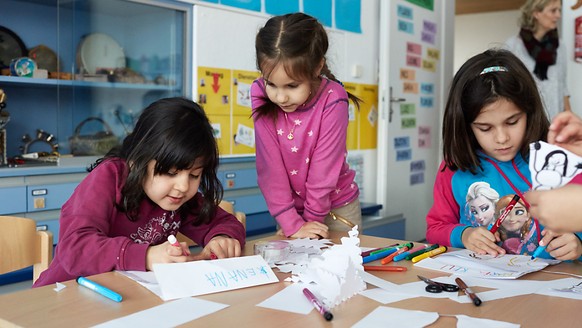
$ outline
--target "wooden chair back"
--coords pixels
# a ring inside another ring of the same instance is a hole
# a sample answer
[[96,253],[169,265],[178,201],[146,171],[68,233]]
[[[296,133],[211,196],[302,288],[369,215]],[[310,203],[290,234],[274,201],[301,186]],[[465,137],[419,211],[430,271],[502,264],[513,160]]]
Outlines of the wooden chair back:
[[11,272],[33,266],[33,283],[39,277],[40,273],[48,268],[53,256],[53,237],[51,231],[36,231],[36,221],[32,219],[12,216],[0,216],[0,274]]

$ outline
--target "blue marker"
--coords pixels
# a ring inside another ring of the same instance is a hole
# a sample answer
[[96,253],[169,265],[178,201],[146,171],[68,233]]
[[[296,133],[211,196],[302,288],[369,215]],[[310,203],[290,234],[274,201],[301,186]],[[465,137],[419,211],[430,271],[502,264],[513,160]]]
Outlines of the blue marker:
[[539,245],[535,250],[532,256],[531,257],[532,260],[541,255],[546,249],[547,245],[543,246]]
[[123,297],[119,294],[109,289],[90,280],[84,277],[78,277],[76,280],[79,285],[86,287],[112,300],[117,302],[121,302]]
[[397,251],[397,248],[393,248],[391,249],[387,249],[384,251],[373,254],[363,257],[363,262],[364,264],[370,262],[380,259],[381,259]]

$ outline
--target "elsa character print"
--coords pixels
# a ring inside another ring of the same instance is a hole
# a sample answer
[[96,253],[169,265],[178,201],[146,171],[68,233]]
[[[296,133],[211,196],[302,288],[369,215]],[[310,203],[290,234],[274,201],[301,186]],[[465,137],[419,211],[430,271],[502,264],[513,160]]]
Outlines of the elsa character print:
[[466,202],[467,214],[472,225],[473,226],[484,226],[489,228],[494,222],[496,204],[499,199],[499,195],[497,191],[490,187],[489,183],[481,181],[470,184],[466,197]]

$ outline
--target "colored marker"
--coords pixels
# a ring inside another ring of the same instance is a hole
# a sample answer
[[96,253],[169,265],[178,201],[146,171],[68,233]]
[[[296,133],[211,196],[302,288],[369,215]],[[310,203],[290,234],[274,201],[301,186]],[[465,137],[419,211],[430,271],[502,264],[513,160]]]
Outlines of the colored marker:
[[395,262],[405,259],[407,256],[413,253],[422,249],[426,248],[426,246],[425,245],[422,245],[415,247],[394,257],[393,260]]
[[394,257],[407,251],[412,247],[412,243],[407,243],[409,244],[406,244],[397,251],[396,252],[389,255],[383,259],[381,261],[382,266],[383,265],[387,264],[392,261]]
[[215,260],[219,258],[213,253],[211,253],[210,256],[211,260]]
[[438,244],[434,244],[429,246],[427,244],[426,247],[415,252],[410,253],[405,259],[408,260],[410,260],[415,257],[420,255],[438,248],[439,246]]
[[123,297],[119,294],[109,289],[90,280],[84,277],[78,277],[76,280],[79,285],[83,286],[92,290],[116,302],[121,302]]
[[378,250],[373,251],[369,254],[372,255],[383,252],[389,250],[393,249],[397,250],[400,248],[397,246],[392,246],[390,247],[382,248]]
[[511,211],[520,198],[520,196],[516,194],[509,203],[504,210],[501,216],[496,220],[494,224],[491,228],[490,231],[491,233],[495,233],[501,225],[507,216]]
[[457,277],[455,281],[459,287],[461,289],[470,297],[476,307],[482,304],[482,302],[478,296],[466,285],[464,281]]
[[361,256],[364,257],[371,255],[371,253],[379,250],[391,247],[398,246],[399,244],[397,243],[395,244],[383,247],[377,248],[372,249],[361,253]]
[[407,271],[407,268],[402,266],[383,266],[385,265],[379,266],[367,266],[365,265],[363,266],[365,271],[383,271],[398,272],[402,272]]
[[443,253],[447,251],[447,247],[445,246],[441,246],[437,248],[419,255],[412,258],[412,262],[415,263],[420,261],[426,258],[430,257]]
[[[174,235],[169,235],[167,240],[172,246],[177,247],[181,249],[181,246],[177,239]],[[182,255],[185,256],[189,255],[183,251],[182,250]]]
[[397,249],[395,248],[389,248],[391,249],[387,249],[382,252],[377,253],[370,255],[367,256],[363,258],[363,262],[364,264],[370,262],[380,259],[381,259],[397,251]]
[[531,257],[532,260],[541,255],[546,249],[547,245],[541,246],[540,244],[535,250],[532,256]]
[[309,289],[305,288],[304,287],[303,292],[303,293],[312,304],[319,313],[322,314],[326,321],[330,321],[334,318],[331,312],[325,308],[321,301],[318,300],[315,296]]

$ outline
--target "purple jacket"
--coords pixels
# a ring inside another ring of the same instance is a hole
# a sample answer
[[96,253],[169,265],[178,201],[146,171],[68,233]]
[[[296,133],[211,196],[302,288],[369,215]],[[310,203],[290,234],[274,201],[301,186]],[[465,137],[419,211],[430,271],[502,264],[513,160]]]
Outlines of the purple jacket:
[[[346,205],[359,197],[358,185],[354,182],[355,171],[350,169],[346,161],[347,153],[346,138],[348,123],[348,98],[345,89],[338,83],[322,78],[320,88],[310,102],[301,106],[294,112],[285,114],[280,110],[276,122],[267,117],[254,118],[256,149],[256,165],[258,176],[258,184],[266,201],[269,211],[276,219],[286,236],[290,236],[299,230],[304,223],[310,221],[323,222],[330,210]],[[268,100],[264,87],[264,79],[255,80],[251,87],[252,108],[256,109]],[[291,141],[286,137],[292,130],[294,137]],[[294,125],[297,119],[301,124]]]
[[[121,191],[127,176],[125,160],[114,159],[103,162],[88,175],[78,186],[71,197],[61,208],[59,239],[54,258],[48,269],[41,274],[34,287],[115,270],[131,270],[146,271],[146,253],[149,246],[164,243],[170,234],[175,234],[179,231],[200,245],[204,245],[215,236],[223,234],[239,240],[242,248],[245,242],[245,230],[241,223],[232,215],[219,208],[215,216],[208,225],[192,226],[195,216],[189,215],[181,221],[179,213],[165,211],[147,198],[142,202],[136,222],[129,221],[124,212],[120,212],[114,204],[121,201]],[[200,202],[202,196],[199,192],[192,200]]]

